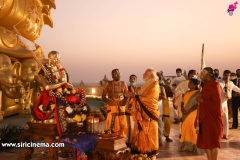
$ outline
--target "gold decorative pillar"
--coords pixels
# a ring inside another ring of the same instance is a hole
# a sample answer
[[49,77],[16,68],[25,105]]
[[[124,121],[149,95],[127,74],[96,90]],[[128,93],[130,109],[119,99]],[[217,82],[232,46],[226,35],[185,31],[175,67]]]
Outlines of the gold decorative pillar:
[[0,91],[0,121],[4,120],[3,119],[2,106],[2,91]]

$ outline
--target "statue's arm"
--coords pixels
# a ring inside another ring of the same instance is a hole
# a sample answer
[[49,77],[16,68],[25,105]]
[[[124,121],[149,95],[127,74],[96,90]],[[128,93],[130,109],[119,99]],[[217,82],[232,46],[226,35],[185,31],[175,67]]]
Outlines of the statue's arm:
[[46,78],[42,75],[40,75],[40,79],[41,83],[43,86],[45,90],[53,90],[58,88],[62,86],[63,85],[67,84],[67,82],[66,81],[62,82],[54,83],[52,84],[48,82],[47,78]]

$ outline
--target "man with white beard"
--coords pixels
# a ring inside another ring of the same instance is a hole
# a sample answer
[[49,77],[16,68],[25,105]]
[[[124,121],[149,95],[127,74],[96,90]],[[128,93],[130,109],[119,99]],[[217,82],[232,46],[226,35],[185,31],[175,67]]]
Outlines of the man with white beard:
[[134,125],[133,134],[131,145],[131,152],[134,154],[146,154],[151,157],[152,160],[155,160],[158,153],[159,145],[158,138],[158,122],[160,113],[158,108],[159,90],[158,78],[155,69],[151,68],[147,69],[143,75],[143,79],[145,82],[138,93],[136,94],[129,92],[126,93],[125,96],[134,98],[135,102],[135,106],[132,111],[132,116],[134,121]]

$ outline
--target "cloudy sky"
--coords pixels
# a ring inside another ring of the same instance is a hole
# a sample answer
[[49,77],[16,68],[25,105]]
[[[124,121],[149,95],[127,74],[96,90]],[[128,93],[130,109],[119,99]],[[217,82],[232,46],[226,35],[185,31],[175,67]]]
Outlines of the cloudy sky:
[[229,16],[227,12],[228,5],[236,2],[229,0],[56,0],[56,10],[52,10],[52,17],[54,24],[53,28],[44,25],[40,38],[36,42],[43,48],[45,56],[52,50],[56,50],[60,52],[62,65],[66,68],[69,73],[71,82],[98,82],[106,75],[111,80],[111,70],[118,67],[122,73],[122,80],[127,81],[130,74],[135,74],[139,77],[138,80],[142,82],[142,75],[147,68],[152,67],[159,71],[162,70],[166,76],[171,75],[175,75],[175,69],[179,67],[184,70],[195,69],[199,71],[202,43],[205,44],[204,58],[207,66],[220,69],[221,74],[225,68],[234,71],[240,67],[240,7],[235,10],[233,16]]

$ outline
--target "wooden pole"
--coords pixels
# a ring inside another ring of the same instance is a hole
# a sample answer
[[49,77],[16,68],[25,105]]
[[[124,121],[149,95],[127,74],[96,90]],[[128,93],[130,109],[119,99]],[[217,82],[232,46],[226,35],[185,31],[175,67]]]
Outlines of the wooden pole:
[[[204,42],[202,45],[201,60],[201,72],[205,66],[203,66],[204,64],[204,57],[203,59],[204,55]],[[199,105],[200,105],[198,102],[197,113],[197,124],[196,133],[199,134],[200,133],[199,122]],[[200,93],[201,91],[201,80],[200,82]]]
[[204,61],[203,56],[204,58],[204,44],[203,42],[202,47],[201,60],[201,70],[202,70],[204,66],[203,65]]
[[[15,26],[13,27],[15,31],[17,34],[18,38],[24,45],[24,46],[26,49],[27,50],[31,53],[33,57],[39,65],[43,70],[46,76],[49,76],[49,74],[45,67],[44,66],[33,51],[27,47],[27,46],[22,39],[25,39],[17,29]],[[32,43],[34,42],[29,41]]]

